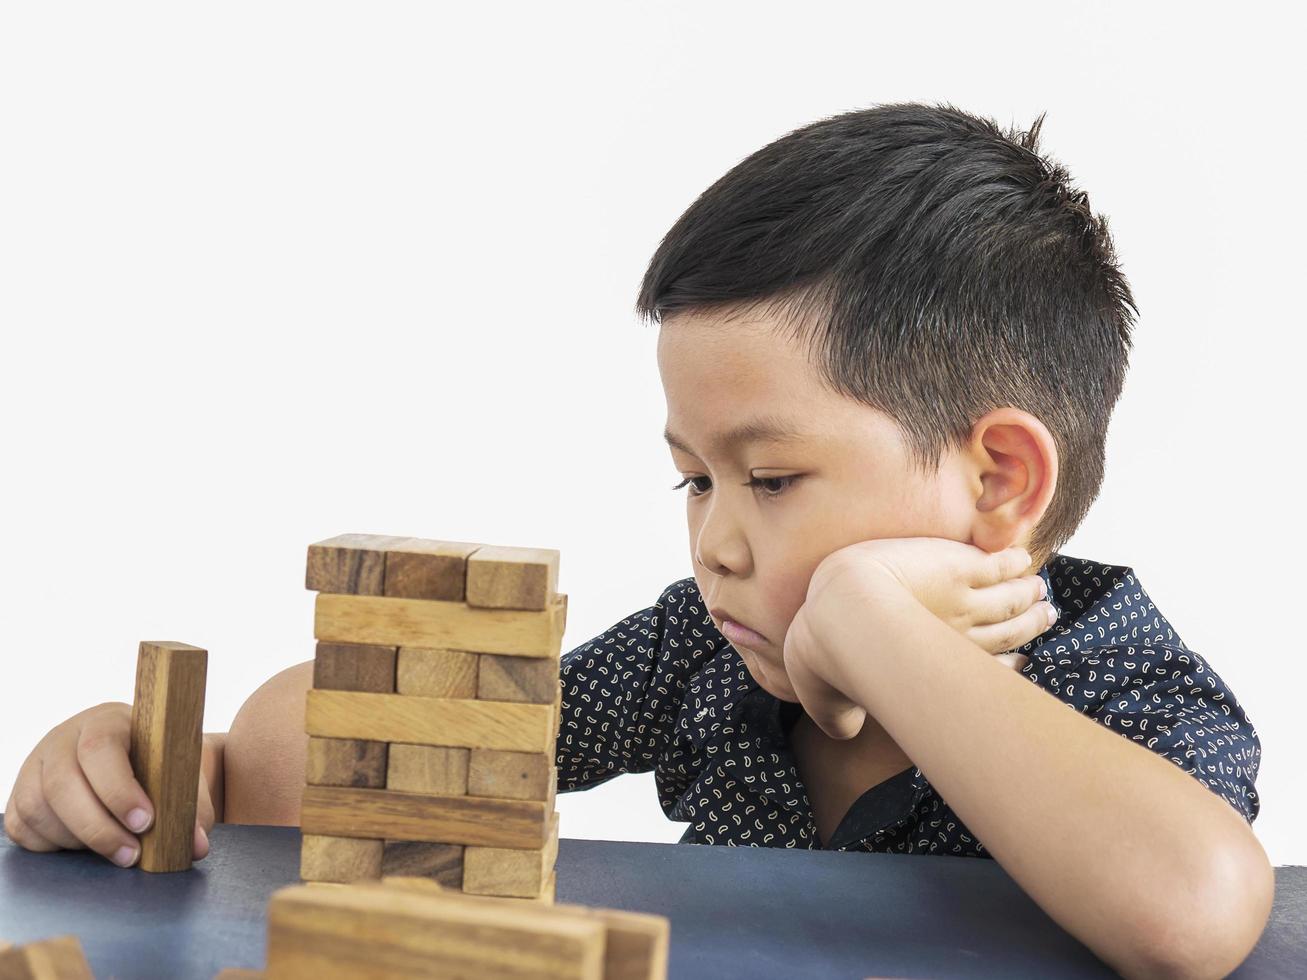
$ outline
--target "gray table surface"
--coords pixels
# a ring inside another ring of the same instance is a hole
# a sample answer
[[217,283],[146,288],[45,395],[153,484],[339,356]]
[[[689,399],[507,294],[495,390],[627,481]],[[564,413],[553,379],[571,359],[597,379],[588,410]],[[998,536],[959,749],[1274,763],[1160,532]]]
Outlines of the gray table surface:
[[[671,919],[670,978],[751,978],[980,977],[1098,977],[1114,975],[1089,950],[1050,920],[992,859],[561,839],[557,863],[557,901],[659,913]],[[210,855],[188,872],[157,874],[117,868],[93,852],[28,852],[0,835],[0,939],[21,943],[71,932],[79,937],[98,980],[156,978],[209,980],[223,967],[262,967],[266,949],[266,901],[277,888],[298,882],[299,828],[218,825],[212,835]],[[1272,918],[1257,947],[1234,975],[1240,978],[1307,977],[1307,867],[1277,867],[1277,891]]]

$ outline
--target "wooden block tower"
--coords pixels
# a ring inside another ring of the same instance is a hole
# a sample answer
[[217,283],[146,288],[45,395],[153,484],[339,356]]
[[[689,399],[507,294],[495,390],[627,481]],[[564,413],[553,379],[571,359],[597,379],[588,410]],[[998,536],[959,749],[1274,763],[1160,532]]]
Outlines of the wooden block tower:
[[463,893],[553,901],[558,836],[556,746],[561,698],[558,673],[567,597],[557,592],[559,551],[364,534],[345,534],[309,546],[305,587],[317,592],[314,625],[317,642],[313,688],[308,692],[305,720],[309,743],[301,818],[301,877],[306,881],[342,883],[385,876],[419,876]]

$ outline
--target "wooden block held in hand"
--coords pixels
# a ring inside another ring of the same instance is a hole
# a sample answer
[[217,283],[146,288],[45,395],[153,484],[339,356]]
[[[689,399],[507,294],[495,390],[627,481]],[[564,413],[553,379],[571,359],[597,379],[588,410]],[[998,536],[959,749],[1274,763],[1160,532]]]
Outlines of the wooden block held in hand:
[[388,535],[347,533],[309,545],[306,566],[306,588],[321,593],[353,594],[379,596],[384,593],[385,549],[405,539]]
[[469,894],[531,898],[538,897],[544,888],[557,858],[559,815],[553,812],[545,846],[538,849],[522,849],[476,846],[467,846],[464,855],[463,890]]
[[4,980],[95,980],[78,938],[71,933],[18,946],[0,943],[0,977]]
[[592,917],[522,915],[519,906],[467,902],[460,896],[392,886],[361,884],[334,889],[314,889],[297,885],[275,891],[268,905],[267,976],[272,977],[367,976],[373,978],[477,977],[489,980],[530,977],[545,980],[600,980],[606,933],[604,923]]
[[450,889],[461,891],[463,882],[463,865],[465,845],[444,843],[400,840],[386,840],[382,866],[382,878],[398,876],[411,877],[433,882]]
[[347,787],[305,786],[301,800],[301,833],[499,847],[538,848],[545,846],[549,812],[541,801],[487,799],[469,796],[439,796]]
[[476,696],[481,699],[546,704],[552,704],[560,690],[560,663],[551,659],[526,658],[481,653]]
[[130,761],[134,774],[154,806],[155,818],[149,829],[139,835],[141,844],[140,869],[151,872],[182,871],[191,868],[199,784],[207,661],[207,650],[176,641],[142,641],[139,646],[131,726]]
[[396,791],[442,796],[466,795],[468,791],[469,758],[471,750],[467,748],[396,743],[389,743],[389,757],[385,788]]
[[339,643],[377,644],[387,646],[412,647],[559,659],[567,601],[561,594],[542,611],[474,608],[463,603],[377,596],[318,593],[315,598],[314,636],[320,640]]
[[378,693],[393,693],[396,689],[397,647],[369,644],[317,642],[315,654],[313,688],[320,689],[363,691]]
[[474,796],[509,799],[546,800],[551,799],[550,780],[557,780],[553,753],[530,753],[474,749],[470,753],[468,769],[468,792]]
[[465,598],[466,564],[468,556],[480,548],[481,544],[417,538],[405,538],[392,543],[386,548],[384,596],[463,602]]
[[313,785],[346,786],[373,788],[385,788],[388,766],[388,746],[386,742],[309,736],[306,763],[306,783]]
[[465,748],[488,748],[526,752],[553,751],[556,733],[551,729],[555,710],[550,706],[515,703],[311,689],[306,692],[305,730],[307,735]]
[[469,606],[506,609],[543,610],[555,599],[559,568],[559,550],[484,545],[467,558],[466,600]]
[[379,879],[381,875],[384,844],[381,839],[365,839],[325,835],[303,834],[302,839],[300,877],[307,881],[347,883],[358,880]]
[[396,675],[396,692],[401,694],[434,697],[473,699],[477,697],[480,654],[456,650],[420,648],[407,646],[399,648]]

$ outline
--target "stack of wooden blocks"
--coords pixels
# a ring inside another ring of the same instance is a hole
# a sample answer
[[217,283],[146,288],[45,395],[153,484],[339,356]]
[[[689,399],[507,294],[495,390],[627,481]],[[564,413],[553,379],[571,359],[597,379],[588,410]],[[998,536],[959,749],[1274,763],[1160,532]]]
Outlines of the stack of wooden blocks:
[[305,720],[309,744],[301,818],[301,876],[305,881],[341,883],[390,876],[421,877],[469,894],[553,901],[558,837],[556,746],[561,698],[558,673],[567,596],[557,593],[559,552],[379,535],[346,534],[309,546],[305,586],[316,593],[314,631],[317,642],[313,690],[308,691]]

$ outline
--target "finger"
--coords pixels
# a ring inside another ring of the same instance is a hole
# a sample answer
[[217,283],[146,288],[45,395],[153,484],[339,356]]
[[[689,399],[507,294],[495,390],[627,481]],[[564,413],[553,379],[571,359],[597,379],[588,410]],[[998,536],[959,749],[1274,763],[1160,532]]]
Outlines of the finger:
[[30,851],[45,852],[60,850],[59,845],[53,843],[27,825],[19,813],[11,796],[4,813],[4,827],[7,837],[14,843]]
[[1016,649],[1048,631],[1052,626],[1051,615],[1053,608],[1047,601],[1040,601],[1015,617],[1000,623],[973,627],[967,631],[968,637],[992,655]]
[[1031,557],[1025,547],[1015,546],[980,557],[969,584],[974,588],[980,588],[997,584],[1025,573],[1032,564]]
[[65,825],[51,807],[43,787],[41,758],[35,755],[32,768],[21,777],[14,790],[12,806],[26,828],[55,848],[79,848],[84,846]]
[[42,767],[42,789],[50,807],[71,833],[88,848],[122,867],[130,867],[139,856],[140,848],[137,839],[123,828],[102,803],[81,771],[74,765],[61,766],[52,764]]
[[96,797],[129,833],[138,834],[147,829],[153,818],[153,808],[150,799],[135,777],[130,760],[130,715],[126,713],[90,715],[78,733],[76,755],[78,764]]
[[991,586],[974,589],[970,597],[977,614],[974,620],[981,625],[988,625],[1013,619],[1043,599],[1044,581],[1040,575],[1036,574],[1007,580]]
[[200,860],[204,858],[208,855],[210,849],[210,845],[208,837],[203,827],[197,823],[194,834],[193,843],[193,860]]

